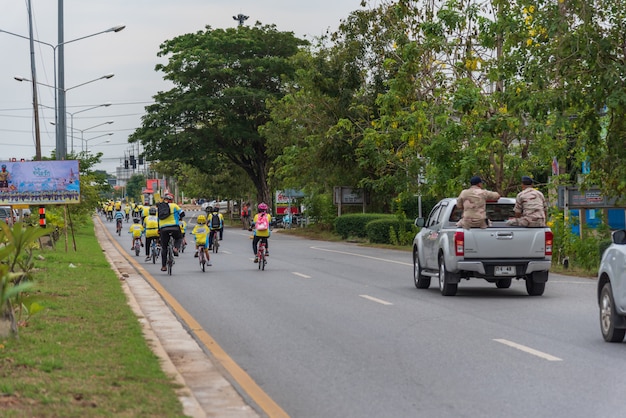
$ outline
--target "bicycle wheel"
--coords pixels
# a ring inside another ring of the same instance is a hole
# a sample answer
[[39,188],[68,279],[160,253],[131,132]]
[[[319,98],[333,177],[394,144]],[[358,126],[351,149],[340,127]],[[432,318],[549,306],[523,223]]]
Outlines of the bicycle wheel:
[[156,252],[156,247],[157,246],[153,245],[151,247],[151,257],[154,265],[156,262],[157,255]]
[[262,257],[262,264],[260,259],[261,270],[263,270],[264,271],[266,263],[265,253],[263,250]]
[[214,246],[213,246],[215,254],[216,253],[218,253],[218,250],[220,245],[218,239],[217,241],[217,236],[215,236],[214,242]]

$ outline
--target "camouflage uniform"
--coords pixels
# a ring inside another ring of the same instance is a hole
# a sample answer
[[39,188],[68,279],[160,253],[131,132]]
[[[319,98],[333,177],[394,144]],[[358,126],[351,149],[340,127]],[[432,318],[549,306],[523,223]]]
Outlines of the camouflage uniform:
[[547,211],[547,205],[543,193],[538,190],[531,187],[526,187],[517,195],[514,210],[516,214],[520,214],[521,217],[507,221],[511,225],[515,225],[527,227],[541,227],[545,226],[545,214]]
[[463,190],[457,199],[457,207],[463,209],[463,217],[457,224],[457,226],[467,229],[472,228],[487,228],[486,211],[486,200],[498,200],[500,197],[499,193],[482,189],[482,188],[477,185],[473,185],[468,189]]

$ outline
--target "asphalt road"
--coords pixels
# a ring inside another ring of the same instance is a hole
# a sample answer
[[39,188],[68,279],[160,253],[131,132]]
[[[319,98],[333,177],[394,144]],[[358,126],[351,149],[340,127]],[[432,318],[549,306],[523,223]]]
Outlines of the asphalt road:
[[[411,256],[409,252],[362,247],[353,244],[311,241],[274,232],[271,239],[269,262],[265,271],[259,271],[254,263],[249,231],[227,227],[219,254],[212,255],[213,266],[202,273],[190,247],[176,259],[172,277],[159,270],[161,264],[141,263],[253,381],[291,417],[623,417],[626,357],[624,344],[605,344],[599,330],[594,279],[551,275],[543,297],[528,297],[523,281],[515,281],[509,290],[475,279],[461,282],[456,297],[442,297],[434,282],[430,289],[420,291],[413,286]],[[130,249],[130,235],[121,237],[122,247]],[[238,390],[246,392],[250,385],[239,381]],[[243,394],[254,403],[255,394]]]

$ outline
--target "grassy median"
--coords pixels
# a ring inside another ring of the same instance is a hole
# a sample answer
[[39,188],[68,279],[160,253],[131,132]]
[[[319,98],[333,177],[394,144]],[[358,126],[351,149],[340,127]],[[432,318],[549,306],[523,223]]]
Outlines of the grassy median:
[[45,309],[28,318],[21,317],[18,337],[8,337],[0,340],[0,417],[172,417],[185,416],[175,391],[177,385],[162,371],[158,357],[151,351],[142,333],[141,326],[128,304],[119,279],[107,262],[94,234],[93,223],[74,232],[78,251],[71,249],[66,252],[64,244],[60,241],[55,249],[41,250],[42,259],[36,261],[35,286],[31,293]]

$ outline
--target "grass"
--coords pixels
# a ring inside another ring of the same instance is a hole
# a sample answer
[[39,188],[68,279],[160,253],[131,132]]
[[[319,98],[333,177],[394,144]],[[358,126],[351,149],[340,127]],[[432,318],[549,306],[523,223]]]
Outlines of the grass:
[[183,417],[182,406],[175,392],[177,385],[162,371],[159,359],[150,349],[142,333],[141,326],[128,304],[119,279],[109,265],[95,237],[91,221],[88,226],[76,231],[77,252],[71,249],[66,252],[63,243],[55,248],[42,251],[44,260],[37,260],[34,293],[28,297],[36,297],[45,309],[21,324],[18,338],[10,337],[0,340],[0,417]]

